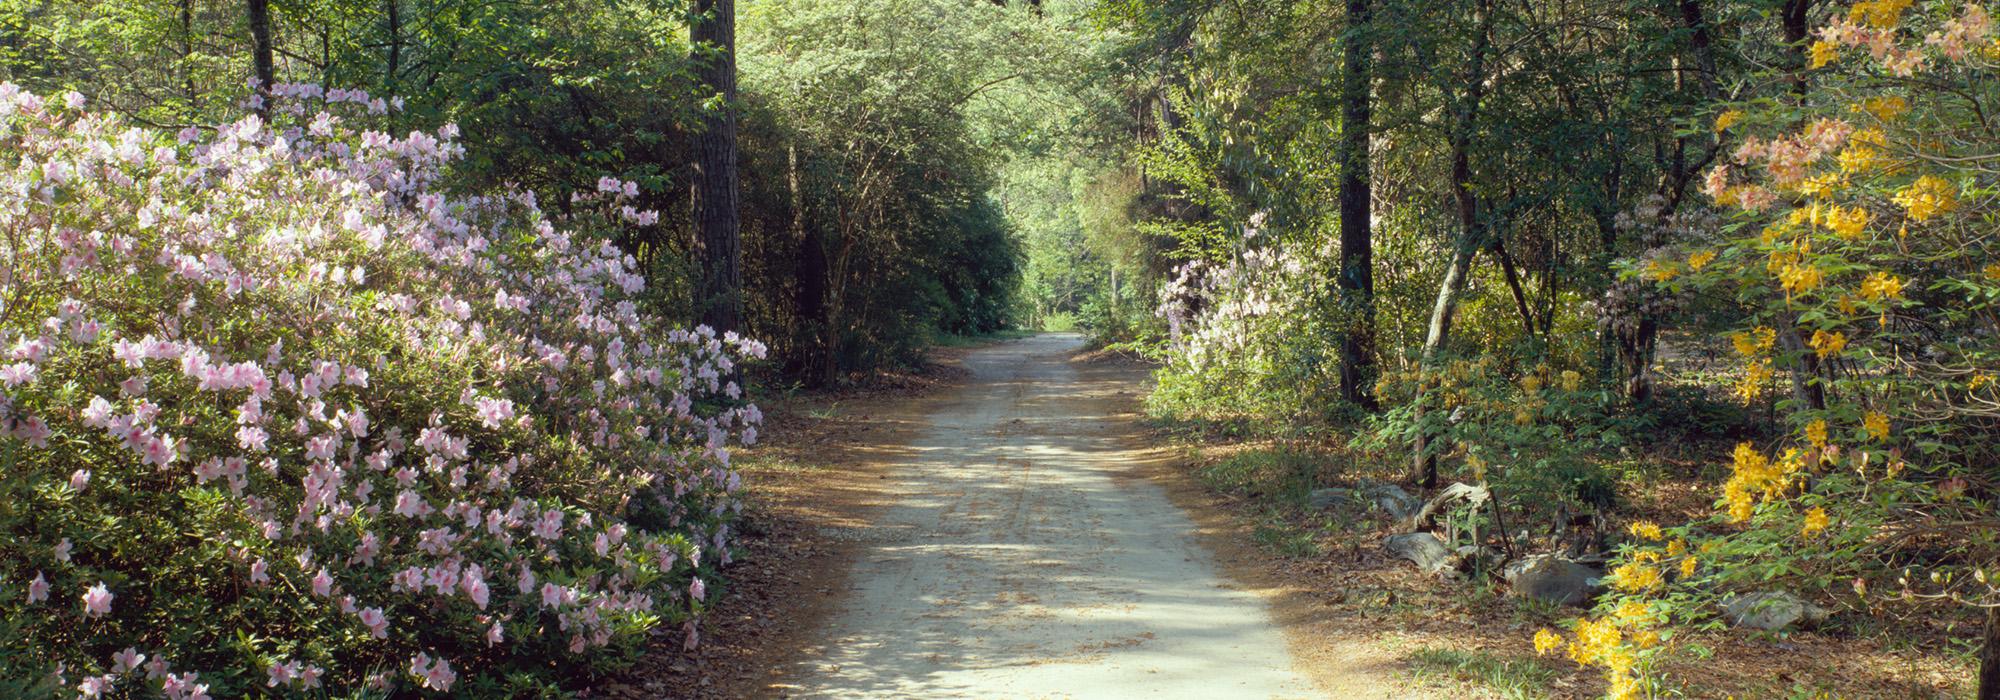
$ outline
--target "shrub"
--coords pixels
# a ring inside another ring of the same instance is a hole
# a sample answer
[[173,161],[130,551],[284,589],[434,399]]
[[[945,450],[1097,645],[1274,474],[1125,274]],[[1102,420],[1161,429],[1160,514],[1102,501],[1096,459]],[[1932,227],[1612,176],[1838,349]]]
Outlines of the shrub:
[[754,442],[759,415],[730,380],[737,358],[762,356],[757,342],[664,328],[633,302],[644,285],[631,260],[590,235],[600,227],[651,224],[655,217],[625,204],[637,188],[611,179],[573,201],[577,216],[550,218],[527,193],[455,196],[440,190],[460,149],[454,126],[399,138],[356,128],[393,105],[358,92],[274,85],[272,115],[167,135],[84,110],[80,95],[54,103],[0,84],[0,304],[0,648],[37,652],[0,656],[0,693],[228,696],[262,693],[541,695],[631,658],[652,628],[679,624],[692,645],[710,570],[728,559],[738,477],[730,470],[728,444]]
[[1997,209],[1989,163],[1996,139],[1980,106],[2000,97],[1991,77],[2000,59],[1992,20],[1979,4],[1872,0],[1856,3],[1815,30],[1794,99],[1757,101],[1720,113],[1713,128],[1730,136],[1729,160],[1711,169],[1704,189],[1717,205],[1735,209],[1726,240],[1632,265],[1627,275],[1673,290],[1696,289],[1735,300],[1745,321],[1729,337],[1742,365],[1735,393],[1750,406],[1775,405],[1791,432],[1774,444],[1739,443],[1713,516],[1628,546],[1610,581],[1617,594],[1600,607],[1600,618],[1577,623],[1572,658],[1604,667],[1615,698],[1648,696],[1664,691],[1655,660],[1672,650],[1673,626],[1708,620],[1720,596],[1782,584],[1856,609],[1913,608],[1954,616],[1984,607],[1989,627],[1999,623],[2000,592],[1988,571],[1999,551],[1993,497],[1996,389],[1992,370],[2000,358],[1992,324],[2000,283],[1992,226]]

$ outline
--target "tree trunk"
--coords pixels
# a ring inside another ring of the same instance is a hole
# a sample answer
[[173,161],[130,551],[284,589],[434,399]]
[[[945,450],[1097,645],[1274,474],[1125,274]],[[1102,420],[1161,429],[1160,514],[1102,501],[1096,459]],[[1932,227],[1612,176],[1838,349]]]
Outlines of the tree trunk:
[[795,326],[792,335],[794,342],[788,361],[788,373],[812,387],[823,386],[832,379],[832,369],[827,350],[829,328],[827,306],[829,268],[824,241],[817,222],[812,221],[807,215],[799,168],[797,146],[788,148],[788,182],[793,209],[792,228],[798,251],[794,264],[795,289],[793,314]]
[[1981,648],[1979,678],[1976,699],[1981,700],[2000,700],[2000,608],[1988,607],[1985,611],[1984,640]]
[[[700,279],[695,298],[697,318],[719,334],[740,330],[742,307],[737,168],[736,77],[734,29],[734,0],[694,0],[690,22],[691,43],[696,53],[697,78],[722,98],[721,106],[704,114],[701,132],[695,136],[696,161],[692,189],[692,211],[701,263]],[[713,51],[713,56],[698,55]]]
[[1809,35],[1809,12],[1812,4],[1811,0],[1787,0],[1781,9],[1784,40],[1787,46],[1787,67],[1791,73],[1794,91],[1803,95],[1807,87],[1807,73],[1806,40]]
[[1522,320],[1527,338],[1532,341],[1538,335],[1534,317],[1529,307],[1519,273],[1500,236],[1489,236],[1489,248],[1502,268],[1504,279],[1516,304],[1517,313]]
[[256,98],[257,110],[261,115],[269,112],[268,96],[274,81],[274,51],[271,37],[270,14],[268,0],[247,0],[246,6],[248,23],[252,41],[252,52],[254,74],[257,84],[254,89]]
[[181,61],[179,67],[183,79],[187,108],[191,113],[199,96],[193,77],[193,29],[192,0],[181,0],[180,7],[181,37]]
[[402,29],[400,10],[401,0],[385,0],[389,41],[385,80],[388,91],[393,95],[396,90],[401,67]]
[[[1485,234],[1481,221],[1479,197],[1473,189],[1469,153],[1486,80],[1485,62],[1494,20],[1494,0],[1477,0],[1474,43],[1461,84],[1463,92],[1457,102],[1450,137],[1452,157],[1451,182],[1458,207],[1458,228],[1452,258],[1435,302],[1420,360],[1421,369],[1433,368],[1438,353],[1448,340],[1457,304],[1466,284],[1472,262]],[[1421,381],[1415,399],[1415,437],[1413,444],[1411,481],[1426,489],[1434,488],[1439,480],[1435,453],[1424,425],[1426,399],[1424,386]]]
[[1340,270],[1338,282],[1345,312],[1351,314],[1342,337],[1340,378],[1343,399],[1372,411],[1378,407],[1372,392],[1375,335],[1372,260],[1372,241],[1370,123],[1372,116],[1372,43],[1369,39],[1370,0],[1346,0],[1348,31],[1345,39],[1341,118],[1341,138],[1336,159],[1339,165]]

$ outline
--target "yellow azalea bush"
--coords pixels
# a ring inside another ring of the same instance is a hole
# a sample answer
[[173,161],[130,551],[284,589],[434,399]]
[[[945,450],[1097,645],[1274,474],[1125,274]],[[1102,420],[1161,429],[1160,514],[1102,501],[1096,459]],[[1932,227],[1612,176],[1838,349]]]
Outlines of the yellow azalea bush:
[[1669,687],[1654,662],[1673,645],[1673,628],[1712,623],[1722,596],[1781,587],[1834,608],[1869,609],[1882,605],[1940,605],[1955,612],[2000,602],[1984,566],[2000,555],[1989,483],[2000,454],[2000,398],[1991,375],[2000,364],[2000,276],[1992,157],[2000,143],[1982,116],[2000,104],[2000,88],[1989,78],[2000,65],[2000,43],[1987,10],[1978,3],[1872,0],[1853,4],[1822,21],[1804,52],[1805,90],[1792,90],[1792,74],[1774,75],[1785,96],[1725,109],[1714,126],[1727,142],[1703,186],[1713,205],[1734,213],[1720,245],[1681,251],[1687,263],[1664,275],[1658,260],[1632,262],[1630,275],[1676,292],[1696,291],[1733,300],[1745,324],[1728,338],[1740,367],[1734,395],[1748,406],[1771,407],[1791,432],[1773,442],[1743,442],[1733,449],[1713,517],[1674,528],[1638,523],[1607,578],[1613,592],[1566,636],[1550,629],[1535,634],[1535,649],[1603,669],[1613,698],[1657,697]]

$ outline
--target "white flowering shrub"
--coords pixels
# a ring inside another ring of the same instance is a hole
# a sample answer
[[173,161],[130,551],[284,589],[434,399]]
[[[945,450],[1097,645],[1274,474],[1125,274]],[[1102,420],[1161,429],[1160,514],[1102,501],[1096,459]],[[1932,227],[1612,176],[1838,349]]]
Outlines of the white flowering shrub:
[[1287,241],[1263,231],[1264,215],[1253,215],[1244,233],[1245,247],[1222,263],[1199,259],[1181,265],[1159,290],[1155,314],[1164,321],[1168,331],[1156,388],[1148,397],[1148,408],[1154,415],[1175,419],[1317,416],[1329,406],[1337,379],[1340,330],[1347,323],[1335,291],[1324,283],[1338,254],[1324,241]]
[[633,658],[649,630],[673,625],[693,643],[709,569],[728,558],[738,476],[729,467],[729,445],[753,443],[760,414],[730,381],[736,359],[763,355],[755,341],[664,328],[634,304],[643,283],[631,260],[587,233],[592,226],[651,225],[655,216],[624,205],[635,188],[610,179],[572,203],[581,214],[556,221],[524,193],[456,197],[438,189],[459,151],[454,127],[398,138],[361,128],[385,103],[357,92],[274,85],[271,116],[167,135],[85,110],[81,97],[49,101],[0,84],[0,640],[0,695],[220,697],[273,694],[518,696],[548,693]]

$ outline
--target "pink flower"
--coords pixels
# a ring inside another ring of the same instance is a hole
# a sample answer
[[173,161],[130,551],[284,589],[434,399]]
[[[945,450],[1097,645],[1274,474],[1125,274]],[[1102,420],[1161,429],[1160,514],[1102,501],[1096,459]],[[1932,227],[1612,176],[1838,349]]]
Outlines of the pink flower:
[[273,663],[267,670],[267,687],[277,687],[283,685],[289,685],[296,675],[297,665],[295,661],[280,663]]
[[361,622],[368,628],[371,635],[377,639],[386,638],[387,619],[379,608],[367,608],[361,610],[358,616]]
[[556,609],[562,604],[564,596],[562,589],[553,583],[543,583],[541,590],[541,598],[543,606],[550,609]]
[[488,605],[490,598],[490,590],[483,578],[483,574],[477,564],[473,564],[468,568],[460,582],[461,587],[479,609],[484,610]]
[[706,587],[704,582],[698,578],[694,578],[689,586],[689,594],[697,601],[701,601],[705,600]]
[[424,500],[409,489],[402,489],[397,495],[394,507],[394,513],[398,515],[412,518],[424,515],[430,508]]
[[97,585],[90,588],[81,596],[88,615],[93,618],[102,616],[110,613],[114,596],[101,581]]
[[115,676],[94,676],[81,679],[78,684],[78,690],[80,698],[94,698],[101,697],[104,692],[110,689],[115,681]]
[[475,401],[478,416],[485,427],[491,429],[499,429],[504,422],[512,419],[515,414],[515,407],[511,401],[503,398],[488,398],[482,397]]
[[86,489],[91,479],[91,472],[86,469],[78,469],[72,473],[69,479],[69,486],[71,490],[80,493]]
[[455,681],[456,675],[445,660],[440,658],[433,662],[427,655],[420,653],[413,657],[409,671],[412,675],[417,676],[424,687],[442,692],[449,692],[451,686]]
[[54,555],[58,561],[67,562],[71,561],[71,551],[74,545],[69,538],[63,538],[54,549]]
[[27,591],[26,602],[32,604],[46,600],[50,585],[45,578],[42,572],[37,571],[36,577],[29,583]]
[[501,624],[497,621],[492,624],[485,636],[486,641],[490,647],[501,643],[504,639],[504,632]]
[[262,558],[252,563],[250,570],[250,575],[249,580],[254,585],[259,585],[268,584],[270,580],[268,573],[268,565]]
[[311,580],[311,585],[313,593],[317,596],[322,597],[330,597],[332,593],[332,588],[333,580],[326,568],[322,567]]
[[133,648],[129,647],[113,655],[113,672],[120,675],[128,673],[141,667],[147,656],[139,653]]

